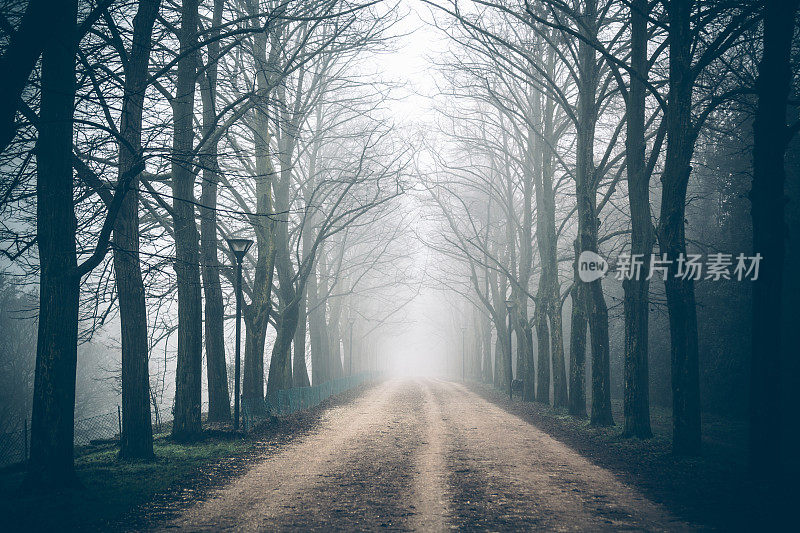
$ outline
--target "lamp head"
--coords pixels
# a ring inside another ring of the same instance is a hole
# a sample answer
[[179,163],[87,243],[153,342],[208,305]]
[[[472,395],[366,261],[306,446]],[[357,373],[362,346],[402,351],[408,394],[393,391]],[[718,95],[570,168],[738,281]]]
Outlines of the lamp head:
[[506,300],[505,303],[508,312],[510,312],[514,307],[514,301],[509,299],[510,300]]
[[253,243],[253,241],[249,239],[233,238],[226,240],[232,252],[236,258],[238,262],[242,261],[246,253],[249,249]]

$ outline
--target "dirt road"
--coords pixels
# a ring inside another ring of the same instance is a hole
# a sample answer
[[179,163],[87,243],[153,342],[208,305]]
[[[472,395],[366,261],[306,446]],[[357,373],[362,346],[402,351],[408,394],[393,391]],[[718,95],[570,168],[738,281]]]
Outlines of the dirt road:
[[530,424],[478,396],[461,385],[441,380],[392,380],[375,387],[351,403],[326,411],[317,430],[273,453],[246,473],[168,524],[163,530],[217,531],[222,530],[258,531],[262,530],[347,531],[375,529],[437,531],[453,529],[478,530],[675,530],[693,529],[604,470]]

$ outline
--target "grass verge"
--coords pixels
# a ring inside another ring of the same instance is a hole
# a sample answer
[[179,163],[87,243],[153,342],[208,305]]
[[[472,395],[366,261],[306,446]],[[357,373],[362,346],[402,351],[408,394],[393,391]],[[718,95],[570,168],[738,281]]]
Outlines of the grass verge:
[[149,529],[163,524],[194,503],[204,500],[212,489],[245,472],[255,463],[316,427],[325,410],[349,402],[371,387],[373,383],[366,383],[327,399],[317,406],[288,416],[273,418],[246,436],[220,431],[206,431],[202,440],[189,444],[176,444],[166,435],[157,436],[154,443],[155,461],[120,461],[117,457],[117,446],[112,444],[86,449],[75,459],[76,474],[85,488],[45,495],[33,496],[19,493],[24,474],[21,468],[0,470],[0,531],[117,531]]
[[22,495],[19,490],[24,474],[20,469],[0,472],[0,514],[12,530],[102,530],[121,516],[152,499],[156,495],[188,480],[205,467],[222,459],[244,455],[253,448],[254,442],[248,439],[216,435],[191,444],[176,444],[164,436],[156,439],[154,445],[156,458],[151,461],[118,461],[116,446],[108,445],[89,450],[75,459],[76,474],[85,488],[43,495]]

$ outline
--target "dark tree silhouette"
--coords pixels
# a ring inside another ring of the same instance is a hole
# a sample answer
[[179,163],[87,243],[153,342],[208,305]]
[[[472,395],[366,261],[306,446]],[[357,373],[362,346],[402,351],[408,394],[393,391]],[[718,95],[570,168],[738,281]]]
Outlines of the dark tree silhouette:
[[753,183],[750,196],[753,225],[753,253],[763,257],[758,278],[753,285],[750,415],[750,467],[753,475],[760,478],[781,477],[783,418],[784,407],[781,398],[782,316],[783,278],[786,236],[784,187],[786,176],[784,158],[788,145],[798,126],[788,127],[786,123],[786,110],[792,79],[790,56],[799,1],[795,0],[766,0],[763,14],[763,49],[756,85],[758,104],[753,125],[754,140],[753,153]]
[[[147,315],[139,252],[140,237],[138,179],[132,179],[116,220],[114,230],[114,266],[119,300],[122,354],[122,429],[120,455],[126,458],[147,458],[153,455],[148,363],[149,355]],[[160,0],[140,0],[133,26],[133,40],[125,72],[125,82],[120,133],[118,180],[142,167],[142,117],[152,42],[153,26],[160,7]]]
[[41,101],[39,115],[39,134],[36,145],[37,161],[37,238],[40,262],[40,305],[31,435],[31,448],[26,484],[54,490],[75,483],[73,460],[74,413],[77,352],[79,289],[80,278],[76,252],[76,224],[73,201],[72,134],[76,87],[75,73],[77,0],[65,0],[49,7],[60,22],[50,28],[50,36],[43,45],[41,75]]
[[178,344],[174,416],[172,435],[178,440],[188,440],[198,437],[201,431],[202,330],[202,301],[200,281],[198,234],[195,213],[194,187],[195,181],[192,156],[193,142],[193,116],[197,61],[198,0],[182,0],[179,36],[180,48],[174,99],[172,104],[174,129],[172,153],[172,182],[174,201],[172,208],[174,221],[176,258],[174,263],[178,290]]

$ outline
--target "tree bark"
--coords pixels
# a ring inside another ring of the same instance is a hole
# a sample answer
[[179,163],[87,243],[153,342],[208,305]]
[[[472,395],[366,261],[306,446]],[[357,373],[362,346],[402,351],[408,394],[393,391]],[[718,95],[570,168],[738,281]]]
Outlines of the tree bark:
[[[281,117],[281,133],[279,137],[279,150],[280,172],[273,184],[275,209],[278,214],[275,219],[274,226],[276,249],[276,267],[279,284],[279,300],[282,306],[277,338],[272,351],[267,387],[268,393],[292,387],[292,373],[291,344],[294,339],[299,319],[299,299],[295,283],[298,277],[294,270],[289,250],[288,214],[290,209],[290,183],[292,176],[292,162],[300,126],[295,122],[300,119],[296,107],[288,108],[285,86],[281,85],[276,91],[278,100],[283,103],[280,107],[283,111],[277,114]],[[302,83],[298,82],[297,91],[301,91]],[[306,280],[298,280],[299,284],[303,284]]]
[[492,280],[491,284],[492,300],[494,309],[501,309],[499,313],[495,312],[493,318],[497,335],[495,350],[494,373],[494,386],[499,389],[504,390],[508,387],[508,368],[509,366],[507,358],[511,357],[510,343],[509,341],[511,333],[508,328],[507,311],[505,305],[505,300],[506,288],[505,284],[498,284],[496,279],[497,275],[492,271]]
[[344,372],[341,349],[341,330],[340,326],[341,310],[341,306],[334,301],[329,299],[329,320],[327,325],[327,329],[330,349],[329,350],[329,368],[331,372],[331,378],[338,378],[344,376]]
[[795,0],[767,0],[764,9],[764,45],[756,86],[758,102],[754,123],[753,180],[750,198],[753,223],[753,252],[762,256],[759,277],[753,284],[753,298],[749,454],[750,473],[755,477],[764,479],[777,478],[782,474],[781,461],[783,440],[781,391],[782,321],[783,274],[786,236],[784,183],[786,177],[784,158],[791,137],[786,124],[786,108],[791,86],[790,54],[795,27],[794,23],[799,2]]
[[[557,408],[564,408],[568,407],[569,399],[567,384],[566,364],[565,357],[563,337],[562,321],[560,299],[548,305],[548,310],[550,321],[551,353],[554,396],[553,394],[553,406]],[[551,305],[554,305],[554,310],[550,311]],[[557,283],[554,290],[558,291]]]
[[293,369],[292,373],[293,377],[293,383],[295,387],[308,387],[310,384],[306,361],[307,312],[306,289],[305,286],[298,304],[298,324],[295,332],[293,344],[294,348],[293,359]]
[[[578,46],[579,69],[580,73],[577,117],[576,166],[576,188],[578,219],[578,242],[580,251],[598,252],[598,236],[599,222],[596,204],[597,182],[593,154],[594,137],[598,111],[596,98],[598,71],[595,48],[582,39]],[[585,284],[583,298],[589,326],[592,361],[592,391],[591,424],[597,426],[613,425],[610,397],[610,362],[607,306],[603,295],[601,278]],[[586,1],[583,17],[583,30],[589,39],[597,38],[597,9],[596,0]]]
[[[316,386],[328,380],[330,375],[328,360],[329,343],[325,326],[325,302],[320,299],[317,273],[313,270],[308,280],[307,292],[309,307],[310,344],[312,353],[312,384]],[[318,252],[322,256],[323,250]]]
[[64,0],[48,7],[61,21],[50,28],[51,36],[44,46],[41,71],[41,95],[39,136],[36,144],[37,166],[37,239],[40,263],[40,302],[31,432],[31,445],[26,486],[51,490],[76,483],[73,465],[74,418],[79,294],[79,282],[76,252],[76,221],[73,202],[72,141],[74,102],[76,89],[75,74],[77,0]]
[[701,445],[698,334],[693,280],[677,277],[678,257],[686,252],[685,229],[685,209],[687,185],[691,171],[690,165],[695,137],[691,121],[692,94],[690,21],[692,2],[670,2],[668,6],[669,28],[669,94],[665,118],[667,126],[667,147],[662,182],[661,212],[657,234],[661,254],[666,253],[671,262],[665,283],[670,326],[673,409],[673,451],[678,454],[690,455],[699,454]]
[[[276,263],[276,268],[279,280],[279,291],[282,308],[277,325],[277,337],[272,350],[267,386],[268,395],[280,390],[291,388],[292,382],[291,348],[298,322],[298,299],[292,281],[293,274],[290,259],[288,253],[288,221],[279,219],[276,223],[276,242],[277,246]],[[276,208],[283,213],[287,212],[280,202],[276,202]]]
[[[536,132],[529,126],[528,131],[529,144],[531,151],[530,159],[535,162],[536,170],[533,176],[533,184],[536,195],[537,218],[536,227],[536,234],[541,266],[534,316],[534,321],[537,334],[537,353],[538,363],[537,374],[536,401],[547,404],[550,402],[550,376],[551,364],[550,333],[547,321],[547,309],[549,302],[555,256],[549,257],[553,249],[554,227],[549,228],[550,214],[547,202],[550,191],[545,189],[545,174],[551,170],[545,167],[545,142],[532,143]],[[543,112],[541,96],[539,92],[535,91],[532,99],[534,116],[541,117],[538,121],[540,129],[540,134],[544,135],[547,119]],[[554,212],[552,216],[554,225]],[[549,234],[552,229],[553,235]]]
[[195,178],[192,167],[194,92],[196,80],[198,8],[198,0],[183,0],[181,10],[181,23],[179,31],[180,52],[182,56],[177,65],[176,92],[173,103],[174,131],[172,157],[172,176],[176,258],[175,265],[178,293],[178,339],[176,381],[176,391],[172,435],[178,442],[198,438],[201,432],[202,342],[202,299],[200,287],[199,238],[195,216],[194,184]]
[[[577,260],[573,265],[573,284],[570,294],[572,300],[570,346],[570,375],[569,398],[569,412],[573,417],[586,418],[585,372],[586,340],[587,324],[585,299],[584,292],[585,288],[578,275]],[[574,245],[574,252],[577,259],[580,248],[576,238]]]
[[491,320],[489,316],[485,315],[482,321],[482,343],[483,349],[482,376],[482,380],[486,383],[491,383],[493,374],[492,361],[492,348],[491,344],[492,336]]
[[504,363],[507,350],[506,346],[505,335],[506,328],[498,329],[496,324],[495,329],[498,333],[495,339],[494,356],[494,366],[493,385],[499,389],[504,386],[505,372],[505,367]]
[[[528,296],[523,290],[527,292],[531,276],[533,252],[533,199],[535,188],[536,175],[541,171],[540,158],[541,151],[535,134],[529,126],[527,133],[526,154],[526,164],[522,174],[523,204],[522,223],[519,231],[520,249],[519,271],[518,282],[521,290],[516,291],[517,313],[518,370],[517,375],[523,379],[523,387],[522,396],[524,401],[533,401],[535,397],[535,372],[534,349],[532,343],[532,333],[528,315]],[[534,111],[538,113],[538,100],[533,103]]]
[[654,231],[652,226],[649,196],[650,177],[646,169],[645,152],[645,81],[648,75],[647,58],[647,0],[634,0],[631,6],[631,65],[630,86],[626,100],[627,128],[625,156],[631,217],[631,256],[643,258],[640,276],[623,280],[625,325],[624,394],[624,435],[645,438],[652,438],[649,408],[648,339],[649,308],[649,258],[653,251]]
[[534,351],[532,341],[532,330],[526,315],[518,318],[517,330],[518,356],[518,361],[524,361],[524,364],[518,364],[518,370],[517,374],[523,381],[523,386],[522,397],[524,401],[534,401],[535,397],[535,374]]
[[[537,192],[537,235],[541,232],[540,254],[545,290],[541,301],[550,322],[550,357],[552,364],[553,396],[553,406],[557,408],[568,407],[567,373],[563,339],[562,318],[562,310],[558,272],[558,240],[555,221],[555,190],[553,182],[553,153],[551,146],[557,143],[554,120],[555,104],[551,98],[545,97],[543,109],[543,138],[549,142],[541,142],[542,163],[541,182],[536,184],[541,191],[541,201],[538,200],[540,193]],[[551,51],[548,55],[547,71],[555,75],[555,53]]]
[[[201,191],[201,247],[202,267],[201,271],[205,301],[205,337],[207,380],[209,405],[208,412],[208,422],[229,423],[231,419],[230,398],[228,387],[224,340],[224,308],[218,254],[217,220],[216,216],[217,194],[219,179],[218,143],[215,139],[208,142],[200,157],[203,176]],[[208,45],[208,63],[205,74],[201,76],[200,81],[203,106],[203,131],[204,137],[211,134],[215,126],[218,61],[220,53],[219,41],[215,40]],[[222,20],[223,0],[214,0],[214,9],[209,38],[214,39],[218,34]]]
[[291,347],[298,320],[298,313],[297,304],[293,303],[283,308],[278,323],[278,328],[276,340],[273,346],[267,384],[267,395],[272,395],[279,390],[287,389],[292,387]]
[[[146,306],[139,253],[139,213],[138,178],[132,178],[114,225],[114,269],[119,303],[122,358],[122,431],[119,457],[140,459],[153,457],[153,442],[149,391],[150,387],[148,363],[149,355]],[[142,164],[141,144],[143,104],[146,90],[153,26],[160,7],[160,0],[140,0],[138,10],[133,22],[133,42],[125,74],[125,84],[120,133],[125,142],[120,142],[118,179],[133,171],[135,166]]]
[[[242,398],[251,399],[259,399],[264,398],[264,355],[270,306],[252,302],[244,307],[243,317],[245,324],[245,349],[242,373]],[[266,283],[255,280],[256,290],[262,291],[258,286]],[[257,265],[256,276],[261,274]]]
[[534,317],[537,335],[538,370],[537,368],[538,377],[536,401],[546,404],[550,404],[550,335],[546,313],[538,305]]
[[[271,296],[275,267],[276,252],[274,212],[272,184],[275,174],[270,152],[271,128],[268,112],[268,95],[275,84],[275,67],[279,50],[271,46],[267,55],[268,36],[267,32],[257,32],[253,38],[253,54],[256,67],[256,86],[263,99],[254,109],[253,128],[256,176],[256,216],[251,220],[256,236],[257,257],[253,282],[251,304],[245,307],[244,315],[246,328],[242,396],[248,399],[264,399],[264,358],[266,334],[271,310]],[[248,6],[250,16],[255,17],[259,14],[259,2],[250,0]]]

